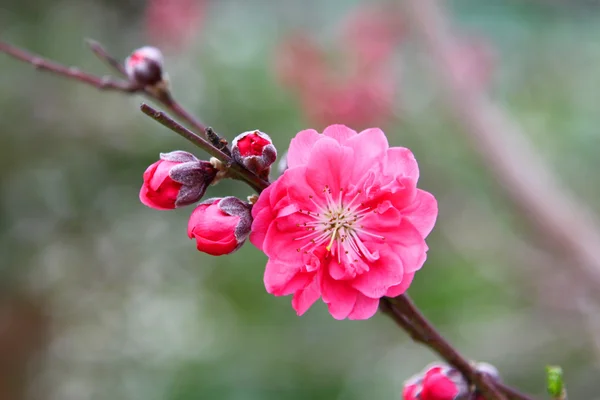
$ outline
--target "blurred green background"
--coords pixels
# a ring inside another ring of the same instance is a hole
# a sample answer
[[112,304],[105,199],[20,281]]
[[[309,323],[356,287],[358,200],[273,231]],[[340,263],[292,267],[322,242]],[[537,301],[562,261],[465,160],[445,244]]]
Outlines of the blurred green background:
[[[183,400],[200,399],[400,399],[403,381],[436,358],[428,349],[416,345],[385,316],[377,315],[369,321],[334,321],[321,301],[300,319],[291,308],[289,298],[277,298],[265,293],[262,278],[266,257],[249,243],[232,256],[214,258],[200,254],[185,233],[191,208],[161,213],[142,206],[137,197],[143,171],[163,152],[179,149],[202,153],[137,110],[142,98],[104,92],[36,70],[0,53],[0,399],[88,400],[103,399]],[[422,310],[467,357],[496,364],[505,381],[531,393],[543,396],[545,364],[560,364],[564,369],[571,399],[599,399],[600,312],[582,311],[574,301],[577,284],[564,264],[562,275],[547,266],[552,257],[536,244],[536,236],[471,151],[443,105],[421,48],[408,38],[391,64],[399,76],[394,114],[385,127],[391,143],[412,148],[421,166],[421,187],[435,194],[441,206],[437,225],[429,239],[429,257],[409,291]],[[560,179],[599,213],[600,119],[600,1],[457,0],[446,2],[457,25],[470,35],[483,38],[494,52],[492,79],[486,90],[514,116]],[[217,0],[208,3],[192,41],[177,51],[165,49],[167,70],[177,99],[227,138],[255,128],[271,134],[281,154],[297,131],[311,126],[293,93],[279,84],[273,69],[274,49],[292,30],[305,30],[320,42],[333,43],[340,21],[359,5],[359,1]],[[1,39],[87,71],[103,74],[110,71],[88,51],[82,39],[91,36],[120,58],[148,41],[144,1],[88,0],[4,0],[0,6]],[[225,182],[209,190],[208,196],[252,194],[241,182]]]

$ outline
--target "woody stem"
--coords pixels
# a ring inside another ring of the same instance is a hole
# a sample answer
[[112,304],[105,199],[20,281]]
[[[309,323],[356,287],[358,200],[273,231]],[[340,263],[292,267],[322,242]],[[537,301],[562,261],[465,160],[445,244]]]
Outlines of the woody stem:
[[261,179],[257,176],[232,159],[229,155],[214,146],[206,140],[190,130],[178,123],[163,112],[157,110],[146,104],[142,104],[140,108],[142,112],[158,122],[189,141],[195,145],[221,161],[227,166],[234,178],[244,181],[259,193],[267,187],[269,183]]
[[488,375],[479,371],[444,338],[417,308],[408,295],[404,294],[394,298],[383,297],[380,302],[380,310],[391,318],[404,330],[408,333],[415,342],[419,342],[428,347],[463,374],[463,376],[479,390],[487,400],[534,400],[533,398],[503,384],[497,382]]

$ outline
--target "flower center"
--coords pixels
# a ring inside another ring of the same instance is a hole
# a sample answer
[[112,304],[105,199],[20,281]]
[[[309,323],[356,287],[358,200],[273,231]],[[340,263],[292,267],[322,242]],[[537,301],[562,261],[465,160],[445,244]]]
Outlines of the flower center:
[[305,229],[307,233],[295,239],[299,241],[309,239],[307,243],[297,249],[298,252],[310,253],[324,245],[327,252],[337,256],[339,264],[343,255],[349,263],[357,263],[359,258],[364,258],[369,261],[375,261],[378,257],[367,249],[361,238],[366,235],[385,241],[385,237],[367,231],[362,223],[362,219],[369,213],[377,213],[376,209],[369,207],[358,201],[362,194],[359,190],[349,203],[344,201],[344,189],[340,189],[336,200],[329,187],[325,186],[323,190],[325,204],[319,204],[312,196],[308,196],[317,211],[299,210],[304,215],[311,217],[312,221],[296,224],[296,226]]

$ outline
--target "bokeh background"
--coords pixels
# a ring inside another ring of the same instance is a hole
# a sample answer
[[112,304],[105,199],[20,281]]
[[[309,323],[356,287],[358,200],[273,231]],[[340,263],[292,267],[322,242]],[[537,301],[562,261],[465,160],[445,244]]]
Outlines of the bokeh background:
[[[213,258],[199,253],[185,234],[190,208],[157,213],[137,201],[142,172],[162,152],[179,149],[203,153],[139,112],[140,97],[104,92],[40,71],[0,53],[0,399],[81,400],[103,399],[162,400],[221,399],[401,399],[402,382],[436,358],[428,349],[416,345],[383,314],[366,321],[334,321],[320,302],[299,319],[287,299],[266,294],[261,280],[266,257],[249,243],[232,256]],[[3,0],[0,6],[1,39],[97,74],[111,72],[87,50],[82,38],[95,38],[121,59],[141,44],[159,45],[166,54],[166,66],[176,98],[227,138],[257,128],[270,134],[282,154],[296,131],[340,121],[358,129],[375,125],[384,127],[391,143],[412,148],[421,166],[421,186],[436,195],[441,207],[437,225],[429,239],[429,258],[409,291],[422,310],[467,357],[496,364],[506,382],[543,397],[545,364],[559,364],[564,368],[571,399],[599,399],[600,313],[593,289],[582,302],[577,266],[561,261],[543,242],[543,233],[531,225],[465,137],[440,94],[433,64],[403,13],[383,1],[202,0],[76,0]],[[486,92],[515,120],[551,169],[552,174],[594,212],[599,212],[600,124],[600,2],[567,0],[455,0],[442,2],[464,42],[456,54],[456,68],[470,78],[474,89]],[[252,194],[241,182],[224,182],[208,190],[210,196]]]

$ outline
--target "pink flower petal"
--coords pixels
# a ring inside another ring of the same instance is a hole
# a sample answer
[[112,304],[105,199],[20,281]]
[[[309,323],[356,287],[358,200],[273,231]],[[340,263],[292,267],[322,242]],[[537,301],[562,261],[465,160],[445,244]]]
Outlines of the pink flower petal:
[[386,241],[397,255],[401,258],[405,273],[411,273],[421,268],[426,259],[426,254],[428,247],[424,239],[414,226],[404,217],[397,228],[398,236],[388,239],[386,236]]
[[170,180],[169,176],[169,172],[171,168],[180,164],[180,163],[176,162],[160,160],[157,164],[158,164],[150,180],[149,184],[150,188],[154,190],[158,190],[165,180]]
[[288,285],[293,281],[297,274],[301,273],[302,265],[300,264],[292,264],[282,261],[274,259],[270,259],[267,263],[264,275],[264,281],[267,292],[278,296],[287,295],[292,293],[299,288],[297,287],[293,289],[290,293],[285,290]]
[[402,210],[402,212],[405,216],[424,238],[426,237],[432,230],[436,220],[438,212],[438,208],[437,201],[431,193],[418,189],[417,190],[416,195],[412,205]]
[[400,284],[390,287],[385,294],[385,296],[390,297],[395,297],[400,295],[404,293],[408,288],[412,282],[415,274],[416,273],[412,272],[404,275]]
[[337,199],[340,188],[344,187],[349,178],[346,172],[352,164],[354,160],[351,149],[340,146],[336,140],[328,137],[324,137],[318,141],[312,149],[306,171],[306,181],[316,193],[322,193],[327,186],[335,199]]
[[419,171],[417,162],[413,154],[409,149],[401,147],[392,147],[387,150],[387,155],[384,166],[384,174],[387,176],[396,176],[400,175],[410,177],[416,182],[419,177]]
[[318,278],[316,273],[311,283],[302,289],[297,291],[294,295],[292,299],[292,306],[296,311],[298,316],[302,315],[318,300],[321,295]]
[[312,129],[308,129],[300,132],[292,139],[290,145],[287,156],[287,162],[288,168],[294,168],[298,166],[304,165],[308,162],[311,152],[311,150],[317,141],[323,137],[316,131]]
[[412,178],[403,176],[395,177],[395,182],[388,184],[394,187],[386,188],[389,192],[389,199],[398,210],[403,210],[411,206],[415,199],[417,189],[416,182]]
[[265,208],[269,208],[271,204],[270,201],[270,194],[276,187],[279,181],[276,181],[265,189],[261,193],[257,201],[252,208],[252,216],[255,218],[257,214]]
[[315,192],[311,186],[307,182],[306,178],[308,174],[306,171],[307,167],[303,166],[286,171],[286,180],[289,184],[286,186],[287,196],[290,202],[297,205],[299,209],[307,210],[313,208],[314,204],[311,200],[309,196],[318,197],[322,196],[322,191]]
[[356,136],[357,132],[351,129],[344,125],[338,124],[335,125],[331,125],[324,129],[323,134],[325,136],[330,137],[334,139],[339,143],[343,145],[350,139]]
[[286,187],[288,184],[288,180],[283,179],[279,179],[272,184],[260,195],[259,200],[264,196],[262,195],[268,196],[270,206],[274,209],[281,206],[279,202],[285,200],[286,194]]
[[351,147],[354,151],[355,162],[353,171],[355,176],[358,177],[366,172],[374,165],[379,163],[380,159],[384,158],[386,152],[389,146],[386,136],[380,128],[371,128],[362,131],[357,135],[348,140],[345,145]]
[[362,294],[358,294],[357,300],[351,312],[348,316],[349,319],[354,320],[362,320],[370,318],[376,313],[379,305],[379,298],[375,299],[367,297]]
[[251,232],[249,239],[252,244],[262,251],[263,249],[263,245],[269,226],[273,220],[273,217],[269,208],[262,208],[254,218],[252,225]]
[[329,312],[334,318],[339,320],[347,318],[350,313],[353,309],[357,299],[358,293],[355,289],[353,289],[347,281],[337,281],[333,279],[326,273],[322,273],[321,278],[321,293],[323,300],[328,306]]
[[404,274],[404,270],[402,262],[399,256],[393,253],[388,245],[384,244],[379,247],[380,259],[371,265],[369,271],[357,276],[352,282],[352,287],[356,289],[366,296],[373,298],[379,298],[385,295],[389,288],[400,283],[403,279]]
[[[421,234],[399,211],[392,207],[387,209],[384,213],[366,215],[362,221],[366,231],[385,237],[385,243],[389,248],[393,254],[399,256],[405,273],[413,272],[421,268],[426,258],[427,245]],[[377,239],[372,239],[374,243],[377,243]]]
[[[263,244],[263,250],[268,257],[275,258],[288,262],[295,262],[300,264],[302,261],[301,253],[296,250],[301,247],[303,242],[295,240],[304,234],[296,224],[296,215],[275,219],[269,226]],[[298,220],[303,222],[305,220]]]
[[278,291],[278,293],[273,293],[276,295],[285,295],[294,294],[299,291],[303,290],[313,282],[316,278],[317,273],[313,272],[299,272],[293,277],[289,280],[287,284]]

